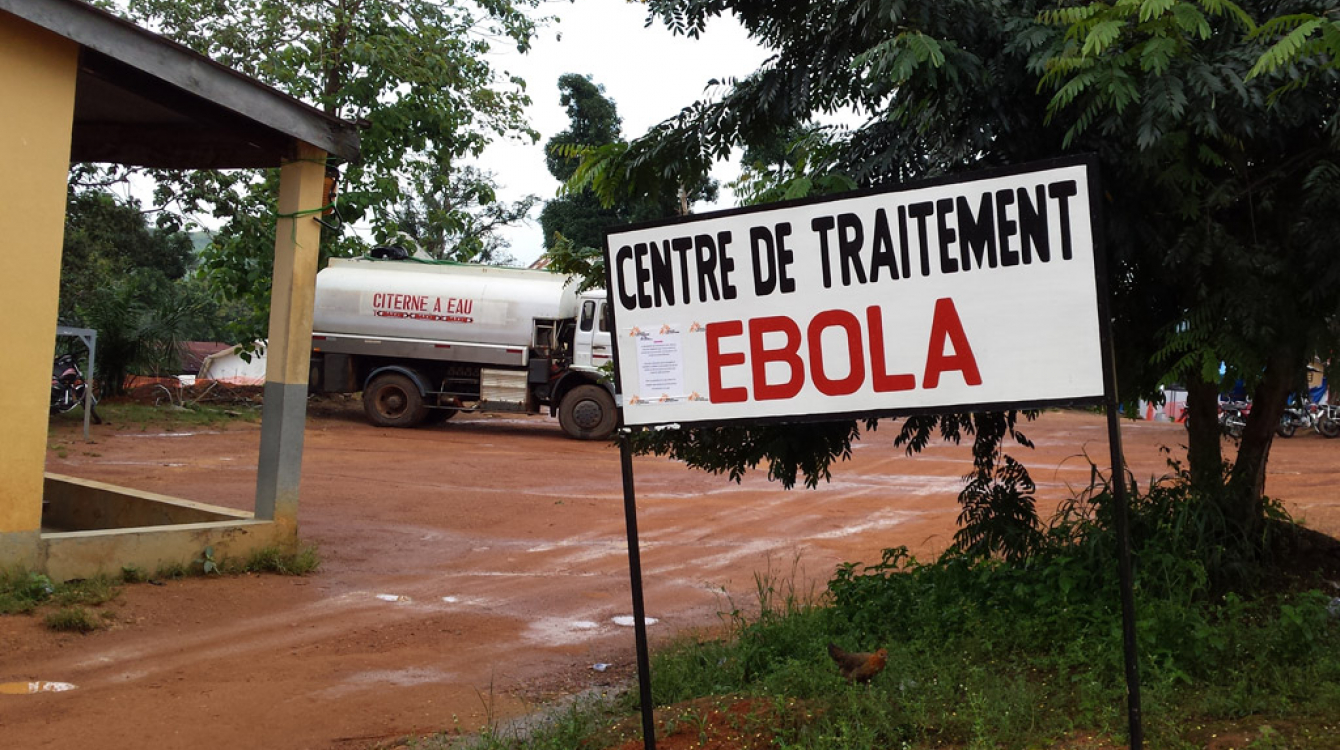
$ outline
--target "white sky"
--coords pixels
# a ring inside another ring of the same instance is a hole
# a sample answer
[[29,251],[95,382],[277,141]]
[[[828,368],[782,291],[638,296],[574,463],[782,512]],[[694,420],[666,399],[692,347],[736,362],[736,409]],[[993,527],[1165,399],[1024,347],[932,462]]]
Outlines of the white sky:
[[[552,199],[560,186],[545,167],[544,144],[552,136],[568,127],[569,120],[559,101],[558,78],[565,73],[590,74],[617,106],[624,139],[633,139],[703,96],[709,80],[744,76],[756,70],[767,56],[730,17],[714,20],[699,40],[674,36],[658,22],[645,29],[646,6],[623,0],[579,0],[544,3],[540,11],[562,19],[541,31],[529,54],[501,53],[492,61],[498,70],[511,72],[526,80],[533,103],[528,112],[531,126],[541,134],[538,144],[494,143],[485,153],[478,166],[494,173],[502,200],[513,200],[532,193],[544,200]],[[541,254],[543,246],[537,207],[529,224],[504,232],[517,263],[525,266]],[[722,164],[713,173],[723,186],[717,207],[735,206],[733,195],[723,185],[736,174],[735,164]]]

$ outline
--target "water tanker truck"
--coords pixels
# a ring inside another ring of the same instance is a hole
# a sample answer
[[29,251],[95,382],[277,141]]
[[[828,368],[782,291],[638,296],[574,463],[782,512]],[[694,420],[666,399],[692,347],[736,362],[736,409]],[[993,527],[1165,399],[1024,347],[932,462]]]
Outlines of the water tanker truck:
[[599,369],[611,358],[611,341],[603,289],[580,293],[568,277],[547,271],[418,261],[359,258],[334,260],[317,275],[309,388],[316,393],[361,393],[366,416],[374,425],[403,428],[441,422],[462,411],[539,413],[545,407],[569,436],[580,439],[606,439],[616,425],[615,400]]

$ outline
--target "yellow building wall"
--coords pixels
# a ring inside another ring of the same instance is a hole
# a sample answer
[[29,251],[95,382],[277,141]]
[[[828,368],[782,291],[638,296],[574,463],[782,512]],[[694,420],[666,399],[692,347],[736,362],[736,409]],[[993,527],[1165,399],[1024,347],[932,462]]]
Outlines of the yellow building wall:
[[78,46],[0,10],[0,174],[0,425],[0,532],[35,532],[40,529],[51,365],[54,351],[60,267],[78,52]]

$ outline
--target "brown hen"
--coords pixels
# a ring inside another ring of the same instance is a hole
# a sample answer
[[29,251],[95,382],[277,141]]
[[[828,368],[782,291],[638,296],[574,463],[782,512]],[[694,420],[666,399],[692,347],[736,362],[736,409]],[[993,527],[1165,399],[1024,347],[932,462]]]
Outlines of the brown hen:
[[829,655],[837,663],[840,674],[850,682],[866,683],[885,668],[887,661],[887,650],[883,647],[872,653],[848,652],[831,643],[828,646]]

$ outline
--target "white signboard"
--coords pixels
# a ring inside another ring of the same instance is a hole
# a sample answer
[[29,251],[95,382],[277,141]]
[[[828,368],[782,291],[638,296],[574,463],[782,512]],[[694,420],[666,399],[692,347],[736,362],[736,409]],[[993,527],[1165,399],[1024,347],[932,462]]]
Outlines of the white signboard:
[[1035,405],[1096,400],[1104,394],[1095,252],[1088,162],[1069,160],[1026,171],[820,201],[709,214],[689,221],[617,229],[606,234],[606,261],[626,426],[906,412],[948,408]]

